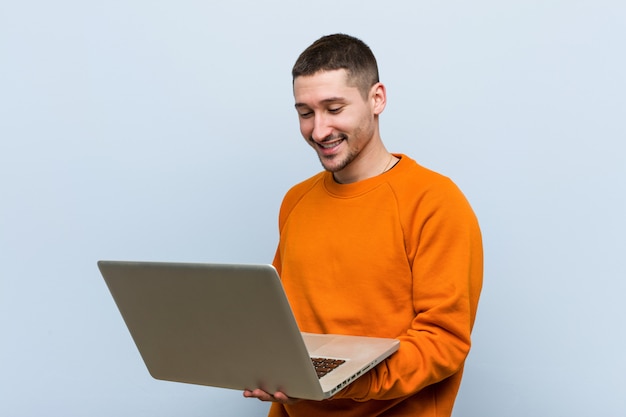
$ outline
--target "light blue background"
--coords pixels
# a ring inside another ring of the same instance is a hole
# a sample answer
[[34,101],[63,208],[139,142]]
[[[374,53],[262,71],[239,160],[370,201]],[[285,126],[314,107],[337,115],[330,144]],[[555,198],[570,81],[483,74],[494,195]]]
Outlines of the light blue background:
[[245,262],[271,262],[277,238],[277,210],[287,187],[320,170],[318,160],[300,137],[291,92],[290,68],[300,51],[322,34],[343,31],[363,38],[376,53],[390,102],[381,120],[383,138],[391,151],[407,153],[424,165],[449,175],[460,185],[475,208],[483,227],[486,261],[485,284],[465,377],[455,410],[455,416],[626,416],[625,242],[626,224],[626,80],[626,7],[623,1],[319,1],[312,3],[284,1],[1,1],[0,15],[0,416],[263,416],[267,405],[242,398],[239,392],[158,381],[149,377],[96,267],[97,259]]

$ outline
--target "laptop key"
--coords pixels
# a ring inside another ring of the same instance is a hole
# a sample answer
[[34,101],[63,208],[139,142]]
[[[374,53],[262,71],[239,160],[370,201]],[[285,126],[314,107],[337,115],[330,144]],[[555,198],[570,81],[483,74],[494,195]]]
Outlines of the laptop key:
[[317,374],[318,378],[321,378],[345,362],[346,361],[341,359],[319,358],[311,358]]

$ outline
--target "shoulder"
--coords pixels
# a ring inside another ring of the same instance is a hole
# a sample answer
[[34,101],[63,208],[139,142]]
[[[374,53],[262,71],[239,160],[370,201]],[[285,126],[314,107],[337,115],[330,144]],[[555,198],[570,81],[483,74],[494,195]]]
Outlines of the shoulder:
[[283,200],[283,204],[299,200],[302,196],[306,194],[313,188],[318,184],[322,182],[325,174],[325,172],[319,172],[319,173],[293,186],[289,189],[285,195]]
[[442,174],[418,164],[416,161],[405,155],[401,155],[401,161],[398,167],[398,171],[391,177],[389,182],[390,186],[400,192],[415,196],[425,193],[459,193],[460,191],[454,182],[448,177]]
[[464,194],[451,178],[421,165],[409,157],[402,155],[402,165],[398,166],[399,170],[390,178],[388,183],[394,194],[400,207],[407,208],[412,211],[419,210],[422,214],[434,211],[451,211],[455,213],[465,212],[471,215],[472,210]]
[[291,187],[284,196],[280,209],[280,217],[281,221],[285,218],[304,196],[317,185],[322,183],[325,175],[325,171],[323,171]]

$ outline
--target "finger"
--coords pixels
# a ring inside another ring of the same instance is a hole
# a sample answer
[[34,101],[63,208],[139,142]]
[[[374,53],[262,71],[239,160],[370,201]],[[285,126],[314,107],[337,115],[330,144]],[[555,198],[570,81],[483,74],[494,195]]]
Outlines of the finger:
[[243,392],[244,397],[249,398],[256,398],[262,401],[275,401],[274,397],[270,394],[260,389],[257,389],[253,390],[244,390],[244,394]]
[[294,404],[301,400],[298,400],[300,399],[290,397],[285,394],[285,393],[281,392],[277,392],[273,394],[275,401],[283,404],[290,405]]

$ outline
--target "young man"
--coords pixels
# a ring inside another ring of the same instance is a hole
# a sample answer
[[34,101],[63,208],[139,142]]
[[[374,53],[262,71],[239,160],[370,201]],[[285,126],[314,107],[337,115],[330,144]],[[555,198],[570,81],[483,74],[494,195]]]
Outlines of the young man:
[[301,54],[292,70],[295,104],[303,137],[316,152],[325,170],[292,188],[285,196],[279,214],[280,240],[274,261],[302,331],[317,333],[334,333],[398,338],[401,343],[399,351],[329,400],[316,402],[289,398],[280,392],[245,391],[244,396],[273,402],[269,416],[450,416],[460,383],[464,362],[470,348],[470,337],[482,284],[482,246],[479,226],[472,210],[463,195],[449,179],[422,167],[406,155],[389,153],[380,138],[379,117],[386,105],[386,89],[379,81],[376,61],[371,51],[362,41],[346,35],[338,34],[322,37]]

